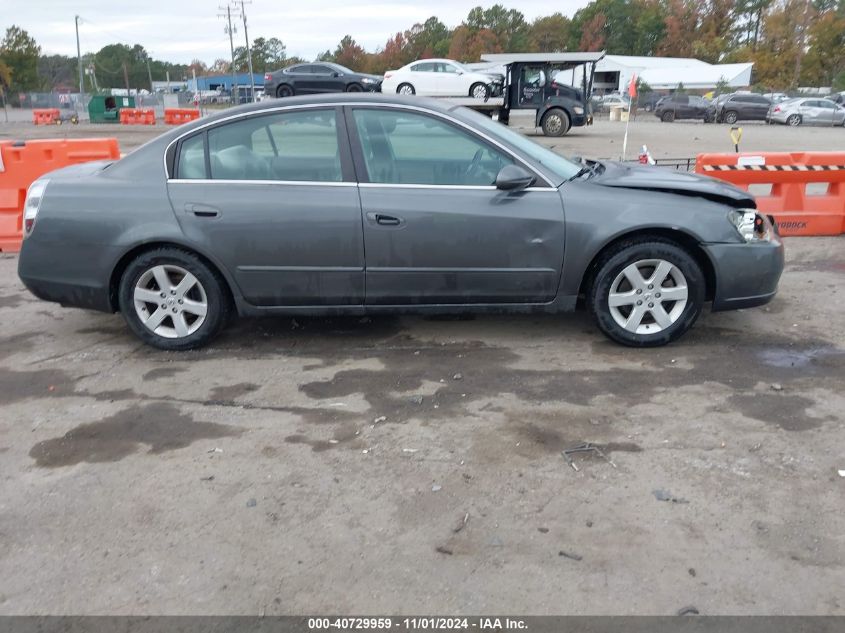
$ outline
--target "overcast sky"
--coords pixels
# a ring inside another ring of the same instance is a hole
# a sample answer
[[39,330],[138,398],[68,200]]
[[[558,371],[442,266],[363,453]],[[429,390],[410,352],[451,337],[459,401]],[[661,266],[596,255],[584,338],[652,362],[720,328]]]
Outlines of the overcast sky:
[[[31,33],[47,54],[57,53],[75,56],[74,14],[81,16],[80,36],[82,52],[95,52],[108,43],[143,44],[153,57],[179,63],[188,63],[196,57],[210,64],[215,58],[230,58],[228,37],[224,32],[224,19],[216,16],[225,0],[145,0],[141,2],[126,2],[122,0],[0,0],[0,27],[17,24]],[[370,52],[382,46],[390,36],[435,14],[450,28],[460,23],[471,8],[480,4],[485,7],[495,4],[495,0],[404,0],[361,2],[337,0],[254,0],[246,8],[250,38],[276,36],[286,44],[288,54],[311,58],[329,48],[333,49],[344,35],[350,34]],[[518,0],[501,4],[522,11],[528,20],[557,11],[570,16],[579,8],[587,4],[587,0]],[[245,36],[239,23],[234,46],[243,45]]]

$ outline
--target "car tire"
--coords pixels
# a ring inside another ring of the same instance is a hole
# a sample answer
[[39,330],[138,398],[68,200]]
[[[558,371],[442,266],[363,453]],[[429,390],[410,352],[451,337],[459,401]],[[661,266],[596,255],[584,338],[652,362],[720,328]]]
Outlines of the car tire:
[[667,123],[672,123],[675,119],[675,113],[671,110],[666,110],[661,116],[661,121]]
[[545,113],[541,121],[541,126],[545,136],[556,137],[564,136],[569,130],[571,126],[570,118],[567,112],[559,108],[553,108]]
[[292,86],[287,84],[283,84],[277,87],[276,94],[277,98],[284,98],[294,96],[295,92]]
[[414,95],[416,94],[414,86],[409,83],[402,83],[397,87],[396,92],[397,94],[410,95]]
[[167,351],[179,351],[198,348],[212,340],[229,321],[232,313],[232,304],[226,284],[222,277],[194,253],[176,248],[164,247],[145,252],[131,261],[122,274],[118,290],[120,311],[132,332],[146,344]]
[[728,111],[723,114],[722,120],[727,124],[731,125],[735,124],[738,120],[738,116],[737,112],[733,111]]
[[488,99],[490,95],[488,86],[481,82],[476,82],[470,87],[469,92],[469,96],[476,99]]
[[[705,280],[701,267],[690,253],[676,243],[658,238],[645,237],[623,241],[606,253],[598,263],[587,293],[588,306],[600,330],[611,340],[630,347],[654,347],[664,345],[678,338],[693,326],[699,315],[706,297]],[[669,295],[679,298],[667,300],[663,295]],[[655,275],[662,276],[662,280],[655,280]],[[610,306],[613,295],[614,307]]]
[[358,93],[363,92],[363,88],[360,84],[354,83],[350,84],[346,87],[346,92],[353,93]]
[[787,118],[786,122],[789,126],[794,127],[800,126],[802,122],[801,116],[797,114],[792,114]]

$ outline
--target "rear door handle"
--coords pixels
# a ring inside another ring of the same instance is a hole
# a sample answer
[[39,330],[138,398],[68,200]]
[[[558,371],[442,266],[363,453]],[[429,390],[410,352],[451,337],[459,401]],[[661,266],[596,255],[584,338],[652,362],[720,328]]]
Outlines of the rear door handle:
[[191,203],[187,203],[185,206],[186,211],[194,214],[195,216],[208,218],[219,217],[221,214],[220,209],[209,205]]
[[399,226],[403,221],[401,218],[394,216],[376,212],[368,212],[367,217],[370,221],[383,226]]

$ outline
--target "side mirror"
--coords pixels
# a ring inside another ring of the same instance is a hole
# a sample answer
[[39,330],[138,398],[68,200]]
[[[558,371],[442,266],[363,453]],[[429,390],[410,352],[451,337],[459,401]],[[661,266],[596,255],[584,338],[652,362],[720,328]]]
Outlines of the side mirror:
[[501,169],[496,178],[496,185],[497,189],[505,191],[516,191],[523,190],[531,186],[535,182],[536,178],[523,168],[517,165],[507,165]]
[[333,77],[340,77],[341,75],[341,73],[337,71],[336,71],[334,72],[333,73]]

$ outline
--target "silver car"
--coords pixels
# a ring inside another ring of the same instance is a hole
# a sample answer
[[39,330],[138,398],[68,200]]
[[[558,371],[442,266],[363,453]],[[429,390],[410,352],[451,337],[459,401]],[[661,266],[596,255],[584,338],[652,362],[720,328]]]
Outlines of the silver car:
[[814,125],[841,126],[845,125],[845,109],[828,99],[818,98],[795,98],[776,104],[771,107],[767,116],[767,122],[784,124],[792,126],[798,126],[803,124]]
[[716,311],[766,304],[775,294],[784,261],[783,246],[768,217],[758,212],[752,195],[719,180],[654,168],[595,161],[571,162],[481,114],[430,99],[360,93],[286,98],[236,108],[177,127],[116,162],[86,163],[45,175],[31,185],[25,205],[24,234],[18,272],[25,285],[38,297],[65,305],[123,314],[131,330],[146,343],[167,350],[192,349],[210,341],[234,315],[375,314],[390,312],[560,312],[574,309],[579,301],[593,313],[601,330],[614,340],[633,347],[667,344],[690,328],[708,301]]

